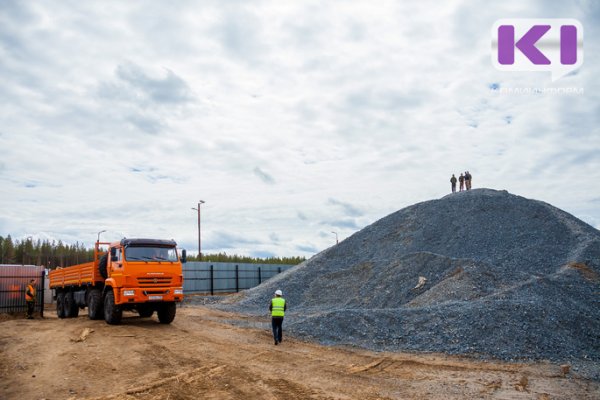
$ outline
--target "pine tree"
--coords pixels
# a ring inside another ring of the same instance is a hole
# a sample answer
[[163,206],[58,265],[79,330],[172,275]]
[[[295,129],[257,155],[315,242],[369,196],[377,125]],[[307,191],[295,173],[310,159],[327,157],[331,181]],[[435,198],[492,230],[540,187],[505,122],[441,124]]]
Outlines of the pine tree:
[[2,263],[7,264],[12,264],[16,263],[16,259],[15,248],[10,234],[3,240],[2,251]]

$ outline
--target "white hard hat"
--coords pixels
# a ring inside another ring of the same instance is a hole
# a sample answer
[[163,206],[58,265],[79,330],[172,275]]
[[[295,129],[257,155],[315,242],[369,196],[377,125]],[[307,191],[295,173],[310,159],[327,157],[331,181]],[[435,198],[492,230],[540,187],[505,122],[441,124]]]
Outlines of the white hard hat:
[[282,291],[278,289],[278,290],[275,291],[275,295],[280,296],[282,296]]

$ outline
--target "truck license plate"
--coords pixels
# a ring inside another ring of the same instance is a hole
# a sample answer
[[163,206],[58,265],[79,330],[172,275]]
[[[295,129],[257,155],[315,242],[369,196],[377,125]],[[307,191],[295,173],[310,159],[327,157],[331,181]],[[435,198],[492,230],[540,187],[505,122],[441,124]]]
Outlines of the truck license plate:
[[163,298],[163,296],[161,295],[150,295],[149,298],[149,300],[162,300]]

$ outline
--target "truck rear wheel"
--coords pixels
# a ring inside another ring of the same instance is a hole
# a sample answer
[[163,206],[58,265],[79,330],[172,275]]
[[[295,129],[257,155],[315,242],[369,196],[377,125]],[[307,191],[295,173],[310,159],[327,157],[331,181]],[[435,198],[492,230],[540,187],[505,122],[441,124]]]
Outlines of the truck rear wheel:
[[64,309],[65,317],[70,318],[75,318],[77,317],[79,312],[79,308],[75,301],[73,294],[73,292],[69,291],[64,294]]
[[113,293],[112,289],[109,289],[105,296],[104,303],[104,318],[107,323],[113,325],[120,324],[122,317],[122,310],[119,306],[115,305],[114,293]]
[[87,304],[88,308],[88,315],[89,319],[93,320],[97,320],[103,318],[103,309],[102,294],[100,290],[96,289],[92,289],[88,294]]
[[56,300],[56,309],[58,318],[65,318],[65,293],[61,291],[61,292],[57,293]]
[[176,303],[172,302],[166,303],[161,305],[158,310],[157,313],[160,324],[170,324],[174,320],[176,313]]

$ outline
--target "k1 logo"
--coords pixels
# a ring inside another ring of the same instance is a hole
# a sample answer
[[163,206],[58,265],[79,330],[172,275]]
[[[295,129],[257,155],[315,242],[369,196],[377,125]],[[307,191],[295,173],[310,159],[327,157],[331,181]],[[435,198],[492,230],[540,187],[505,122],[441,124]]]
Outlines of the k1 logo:
[[495,22],[492,29],[492,63],[498,69],[504,71],[551,71],[553,82],[580,67],[583,62],[583,27],[579,21],[572,19],[502,19]]

